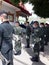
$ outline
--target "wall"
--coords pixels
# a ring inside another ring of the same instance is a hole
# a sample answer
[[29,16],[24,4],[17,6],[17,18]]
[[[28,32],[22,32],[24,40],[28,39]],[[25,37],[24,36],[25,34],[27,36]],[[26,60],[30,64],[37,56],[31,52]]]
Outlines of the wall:
[[11,12],[9,13],[14,14],[14,23],[16,20],[16,11],[19,11],[19,9],[10,4],[6,2],[3,2],[2,5],[2,9],[0,11]]

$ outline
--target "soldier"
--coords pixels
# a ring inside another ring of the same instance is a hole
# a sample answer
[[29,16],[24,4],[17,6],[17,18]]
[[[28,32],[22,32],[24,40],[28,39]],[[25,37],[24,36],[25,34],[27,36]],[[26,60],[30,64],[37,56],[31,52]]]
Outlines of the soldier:
[[49,38],[49,27],[47,23],[45,23],[45,27],[46,33],[45,44],[45,45],[49,45],[48,44],[49,40],[48,42]]
[[31,31],[31,27],[29,26],[29,22],[26,22],[26,38],[27,44],[26,48],[30,48],[30,39]]
[[17,21],[15,26],[14,27],[16,39],[15,42],[15,48],[14,46],[15,51],[14,54],[16,55],[20,55],[21,53],[21,39],[22,33],[22,29],[19,25],[19,22]]
[[42,32],[42,39],[43,43],[42,44],[44,43],[44,45],[47,45],[48,39],[48,28],[45,24],[44,26],[44,23],[40,23],[40,27]]
[[34,45],[34,49],[33,47],[34,52],[34,56],[30,59],[33,61],[39,62],[37,61],[39,61],[39,57],[40,47],[40,40],[41,32],[39,27],[39,23],[36,21],[34,21],[33,26],[32,34],[32,38],[33,42],[32,42]]
[[[12,40],[13,36],[12,38],[14,31],[13,27],[9,24],[8,17],[7,13],[5,12],[1,12],[0,15],[0,19],[2,22],[0,25],[0,51],[5,58],[9,61],[10,61],[10,64],[8,65],[13,65],[13,51]],[[3,65],[6,65],[5,59],[2,61]]]
[[40,28],[42,33],[41,38],[40,46],[41,45],[40,51],[44,52],[44,50],[45,38],[46,35],[45,32],[46,34],[45,30],[46,32],[44,23],[40,23]]

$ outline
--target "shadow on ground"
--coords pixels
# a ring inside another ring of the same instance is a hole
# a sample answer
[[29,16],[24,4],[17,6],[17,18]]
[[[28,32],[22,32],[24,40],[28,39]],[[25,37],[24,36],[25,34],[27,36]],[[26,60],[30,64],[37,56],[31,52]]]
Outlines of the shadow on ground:
[[26,52],[31,56],[33,56],[33,49],[31,48],[25,48]]
[[46,65],[40,61],[38,62],[33,62],[32,65]]
[[48,46],[45,46],[45,50],[43,54],[42,53],[43,57],[46,57],[49,61],[49,44],[48,42]]

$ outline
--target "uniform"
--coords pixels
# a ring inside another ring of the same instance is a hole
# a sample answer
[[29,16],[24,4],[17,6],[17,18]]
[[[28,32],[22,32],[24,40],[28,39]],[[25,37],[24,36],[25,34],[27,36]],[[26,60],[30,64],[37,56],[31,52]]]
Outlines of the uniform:
[[[13,47],[12,42],[12,38],[14,31],[13,27],[10,25],[8,21],[3,22],[5,23],[0,24],[0,50],[3,55],[6,59],[10,61],[10,64],[8,65],[13,65]],[[6,61],[5,63],[5,59],[3,62],[3,65],[5,65]]]
[[45,27],[45,31],[44,40],[45,41],[44,44],[47,45],[48,45],[48,27]]
[[26,26],[26,35],[27,47],[28,49],[30,46],[30,38],[31,32],[31,28],[28,24],[28,26]]
[[44,36],[46,35],[45,32],[45,27],[41,27],[40,30],[41,28],[41,33],[42,33],[41,37],[40,46],[41,46],[40,51],[44,52],[44,50],[45,38]]
[[[34,49],[33,47],[34,53],[34,54],[31,60],[34,61],[39,61],[39,57],[40,47],[40,43],[41,37],[40,39],[41,35],[41,31],[39,26],[35,27],[33,27],[32,36],[32,44],[34,44]],[[33,26],[35,22],[37,26],[39,24],[35,21],[33,24]]]
[[[44,52],[44,47],[47,35],[47,33],[44,23],[40,23],[40,28],[42,33],[41,38],[40,47],[41,45],[40,51]],[[47,43],[46,42],[46,44],[47,44]]]
[[15,51],[14,54],[17,55],[21,54],[21,41],[22,29],[20,26],[14,26],[15,34],[16,38],[15,43],[15,48],[14,46]]
[[45,45],[49,45],[48,44],[49,40],[48,42],[49,36],[49,31],[48,33],[49,29],[47,22],[45,25],[45,31],[46,35],[45,40]]

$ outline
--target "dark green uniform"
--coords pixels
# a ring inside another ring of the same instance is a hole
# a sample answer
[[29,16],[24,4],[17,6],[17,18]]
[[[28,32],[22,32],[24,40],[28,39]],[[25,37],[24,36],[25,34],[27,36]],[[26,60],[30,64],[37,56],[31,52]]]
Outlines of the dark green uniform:
[[34,57],[38,59],[39,59],[39,55],[40,47],[40,28],[38,27],[39,28],[34,28],[34,34],[33,32],[32,36],[34,39],[33,38],[34,44]]
[[30,41],[31,29],[29,25],[27,26],[26,27],[26,35],[27,47],[28,49],[30,46]]
[[42,32],[40,44],[41,48],[40,46],[40,51],[44,52],[44,50],[45,38],[46,34],[45,33],[45,27],[41,27],[40,30],[41,28],[41,34]]
[[[38,27],[38,22],[35,21],[33,24],[34,28],[33,26],[32,37],[32,41],[34,42],[32,42],[34,45],[33,51],[34,49],[34,55],[31,60],[34,61],[39,61],[39,57],[40,47],[40,43],[41,37],[40,39],[41,35],[41,31],[39,25]],[[35,23],[35,24],[34,25],[34,23]]]
[[46,37],[47,39],[47,30],[44,24],[45,23],[40,23],[40,28],[42,33],[41,38],[40,47],[41,45],[40,51],[44,52],[44,45],[47,44]]
[[45,29],[44,34],[45,32],[44,37],[44,42],[45,40],[44,45],[47,45],[48,39],[48,28],[46,26]]
[[45,45],[48,45],[49,34],[48,30],[49,32],[49,28],[47,22],[45,25],[45,31],[46,35],[45,40]]

